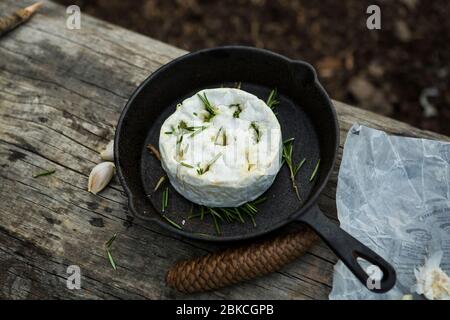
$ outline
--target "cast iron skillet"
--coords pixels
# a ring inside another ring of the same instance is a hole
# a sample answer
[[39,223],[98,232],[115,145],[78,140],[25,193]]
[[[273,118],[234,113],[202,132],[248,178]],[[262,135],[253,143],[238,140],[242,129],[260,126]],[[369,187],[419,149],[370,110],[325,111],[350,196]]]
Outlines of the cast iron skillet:
[[[132,95],[122,113],[115,134],[115,160],[119,178],[129,198],[129,206],[132,212],[141,218],[154,221],[173,232],[190,238],[215,241],[239,240],[263,235],[295,220],[306,223],[314,229],[363,284],[367,284],[369,277],[357,261],[358,256],[378,266],[384,272],[380,285],[372,290],[376,292],[386,292],[394,286],[396,277],[394,269],[381,257],[348,234],[324,216],[316,204],[318,197],[331,175],[339,145],[339,129],[334,107],[319,82],[312,66],[302,61],[295,61],[266,50],[239,46],[228,46],[203,50],[185,55],[163,66],[146,79]],[[187,219],[194,206],[169,186],[169,207],[164,214],[184,228],[180,230],[161,217],[161,191],[153,192],[154,186],[164,173],[158,160],[148,152],[145,146],[150,143],[157,147],[161,124],[175,109],[175,105],[201,89],[232,85],[241,81],[241,88],[265,100],[273,87],[278,89],[280,103],[276,110],[284,139],[294,137],[294,158],[298,163],[303,157],[307,160],[297,176],[302,202],[297,199],[291,187],[288,170],[284,165],[271,188],[265,193],[266,201],[258,205],[259,212],[256,218],[256,227],[251,223],[221,224],[221,235],[217,234],[211,220]],[[310,183],[311,174],[320,157],[320,165],[315,179]]]

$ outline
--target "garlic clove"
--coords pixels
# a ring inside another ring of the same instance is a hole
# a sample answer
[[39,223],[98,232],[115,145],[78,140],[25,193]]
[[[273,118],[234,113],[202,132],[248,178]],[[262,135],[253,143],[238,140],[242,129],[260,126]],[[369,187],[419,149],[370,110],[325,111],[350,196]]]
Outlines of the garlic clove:
[[88,183],[88,191],[94,194],[96,194],[105,188],[113,177],[115,171],[115,167],[114,163],[110,162],[102,162],[94,167],[91,172],[89,176]]
[[414,270],[414,272],[417,282],[413,287],[413,290],[420,294],[424,295],[429,300],[450,300],[450,277],[439,267],[443,256],[443,251],[439,250],[430,255],[425,261],[424,265]]
[[114,159],[114,140],[111,140],[107,145],[105,149],[100,153],[101,158],[104,160],[109,161],[113,161]]

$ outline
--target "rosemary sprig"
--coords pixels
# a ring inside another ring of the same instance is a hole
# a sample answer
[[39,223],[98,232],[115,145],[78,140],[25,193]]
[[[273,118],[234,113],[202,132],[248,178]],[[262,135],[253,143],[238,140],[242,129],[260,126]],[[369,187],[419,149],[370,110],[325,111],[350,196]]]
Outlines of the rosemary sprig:
[[217,113],[216,114],[216,109],[212,106],[207,97],[205,93],[203,93],[203,96],[199,94],[196,95],[201,99],[201,100],[205,108],[208,113],[204,120],[207,122],[209,122]]
[[277,100],[277,90],[276,88],[271,91],[269,96],[266,102],[267,105],[273,110],[275,106],[277,106],[279,104],[279,100]]
[[261,133],[259,127],[256,123],[257,122],[252,122],[250,126],[255,132],[256,142],[259,143],[261,137]]
[[293,157],[292,153],[293,149],[293,144],[294,138],[290,138],[292,139],[288,139],[283,142],[283,159],[284,161],[287,165],[289,169],[290,173],[290,177],[292,184],[292,186],[295,192],[298,199],[301,200],[301,199],[295,178],[298,172],[303,165],[306,160],[307,159],[304,159],[299,163],[296,166],[293,162]]
[[312,182],[315,177],[316,177],[319,167],[320,163],[320,159],[319,159],[316,165],[310,178],[309,182]]
[[255,200],[244,204],[239,207],[233,208],[215,208],[203,206],[200,206],[200,213],[191,215],[187,219],[198,218],[203,220],[206,215],[210,215],[212,217],[215,229],[217,234],[220,235],[221,233],[220,223],[223,222],[231,223],[235,221],[242,223],[246,222],[244,218],[245,216],[252,222],[253,226],[256,226],[256,222],[255,218],[254,218],[258,211],[256,205],[266,200],[266,197],[261,197]]
[[155,186],[154,191],[155,192],[156,192],[162,184],[166,179],[166,178],[165,174],[163,177],[162,175]]
[[112,246],[112,245],[115,240],[117,236],[117,233],[115,233],[105,244],[105,248],[108,258],[109,261],[113,269],[116,270],[116,265],[110,250]]
[[200,175],[202,175],[210,170],[210,167],[222,156],[222,152],[220,152],[203,168],[199,166],[197,169],[197,173]]
[[182,227],[174,221],[166,216],[167,215],[162,215],[163,218],[172,225],[177,228],[181,230],[182,230]]
[[236,109],[233,114],[234,119],[235,118],[239,118],[240,114],[243,110],[240,104],[233,104],[229,105],[230,108],[235,107]]
[[166,212],[165,211],[168,206],[168,201],[169,191],[168,187],[166,187],[162,194],[162,212]]
[[43,172],[37,173],[37,174],[32,177],[34,178],[39,178],[37,177],[47,176],[55,173],[57,171],[54,169],[50,170],[48,170]]

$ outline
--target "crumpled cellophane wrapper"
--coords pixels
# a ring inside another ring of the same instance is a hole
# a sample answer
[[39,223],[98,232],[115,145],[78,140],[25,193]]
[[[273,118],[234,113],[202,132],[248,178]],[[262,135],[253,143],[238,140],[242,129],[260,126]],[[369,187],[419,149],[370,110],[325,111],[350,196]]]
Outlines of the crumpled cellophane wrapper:
[[[340,261],[334,267],[333,289],[330,294],[330,299],[401,299],[403,295],[412,293],[412,287],[417,283],[413,270],[424,264],[425,259],[436,251],[442,250],[444,252],[440,268],[450,275],[450,143],[445,142],[395,136],[391,136],[381,131],[355,124],[349,131],[345,145],[343,158],[340,169],[336,199],[339,219],[342,228],[390,262],[397,272],[397,283],[393,289],[383,294],[377,294],[370,291],[354,277],[344,264]],[[415,299],[420,297],[414,294]]]

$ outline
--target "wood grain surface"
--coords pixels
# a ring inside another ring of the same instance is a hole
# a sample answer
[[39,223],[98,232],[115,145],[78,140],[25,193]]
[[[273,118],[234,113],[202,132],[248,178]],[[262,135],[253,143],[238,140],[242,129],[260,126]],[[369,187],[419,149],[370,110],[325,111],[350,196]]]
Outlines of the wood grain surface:
[[[64,7],[45,0],[44,7],[27,23],[0,39],[0,204],[0,298],[17,299],[148,299],[171,298],[206,299],[326,299],[331,289],[333,268],[337,259],[324,243],[320,242],[301,258],[278,272],[259,279],[213,292],[191,295],[183,295],[165,287],[164,272],[178,260],[198,256],[225,246],[190,240],[176,236],[154,224],[136,219],[128,212],[126,196],[116,179],[105,191],[96,196],[87,192],[86,187],[89,173],[93,166],[100,161],[99,152],[113,136],[119,115],[133,89],[158,67],[185,53],[184,51],[82,14],[81,30],[66,29],[66,12]],[[350,125],[356,122],[397,134],[436,139],[449,139],[437,134],[420,130],[400,122],[334,101],[340,120],[342,145]],[[331,217],[336,218],[335,196],[337,168],[319,203],[322,209]],[[69,290],[66,286],[68,265],[78,265],[81,269],[81,290]],[[1,0],[0,15],[10,13],[19,8],[30,5],[33,1]],[[115,233],[119,234],[111,250],[118,266],[116,272],[110,267],[103,244]],[[34,174],[53,168],[55,173],[46,177],[33,178]]]

